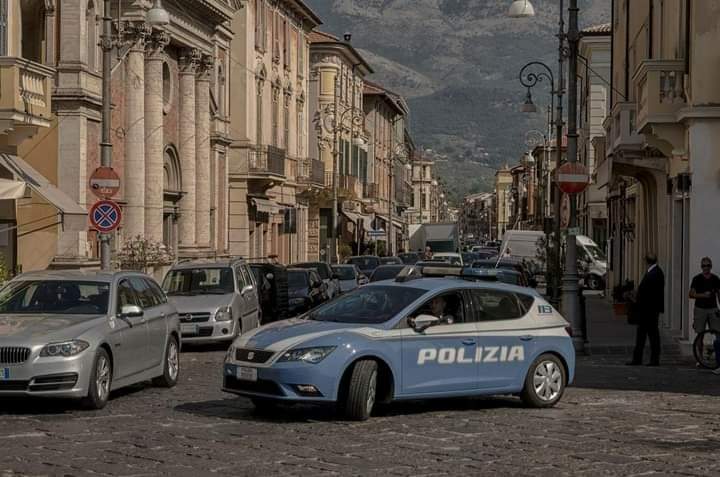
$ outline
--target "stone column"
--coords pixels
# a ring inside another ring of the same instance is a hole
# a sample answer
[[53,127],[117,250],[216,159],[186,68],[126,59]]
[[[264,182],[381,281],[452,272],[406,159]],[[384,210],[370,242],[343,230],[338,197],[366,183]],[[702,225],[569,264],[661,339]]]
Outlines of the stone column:
[[164,158],[163,79],[164,48],[169,42],[169,36],[164,32],[154,32],[147,42],[145,68],[145,191],[145,238],[157,242],[163,242],[163,202]]
[[124,190],[123,197],[126,202],[123,220],[123,235],[126,240],[145,234],[145,67],[145,40],[149,32],[142,24],[126,26],[128,34],[127,39],[133,42],[126,59],[126,79],[124,87],[126,119],[125,151],[123,181]]
[[208,56],[203,56],[196,83],[196,242],[198,247],[210,247],[210,207],[211,203],[210,178],[211,171],[210,156],[210,79],[213,68],[212,58]]
[[195,247],[196,241],[196,121],[196,90],[195,79],[198,65],[201,59],[201,52],[196,49],[184,49],[180,58],[179,100],[180,104],[179,147],[183,193],[183,197],[180,201],[179,234],[179,246],[185,248]]

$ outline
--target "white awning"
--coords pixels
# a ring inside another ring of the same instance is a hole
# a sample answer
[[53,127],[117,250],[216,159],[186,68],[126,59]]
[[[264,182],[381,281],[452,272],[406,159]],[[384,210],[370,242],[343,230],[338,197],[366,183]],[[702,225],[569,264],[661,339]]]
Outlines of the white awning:
[[0,165],[12,173],[16,181],[21,181],[58,210],[64,231],[88,231],[87,211],[63,191],[51,183],[40,173],[22,159],[16,156],[7,154],[0,154]]
[[0,179],[0,200],[11,200],[23,198],[25,194],[26,186],[25,182],[5,179]]
[[357,225],[359,224],[364,230],[369,230],[371,227],[372,217],[368,215],[345,211],[343,209],[342,214],[346,216],[349,220]]
[[252,203],[256,208],[258,212],[272,214],[276,214],[280,211],[281,207],[275,202],[271,200],[262,198],[252,197],[251,200]]

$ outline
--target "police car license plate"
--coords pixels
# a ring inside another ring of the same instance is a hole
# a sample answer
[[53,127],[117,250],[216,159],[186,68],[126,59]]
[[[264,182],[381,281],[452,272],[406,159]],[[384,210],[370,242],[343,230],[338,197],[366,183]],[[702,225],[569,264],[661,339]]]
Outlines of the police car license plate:
[[198,325],[194,324],[181,324],[181,333],[184,335],[197,335],[198,333]]
[[250,381],[254,382],[258,380],[258,372],[256,368],[252,368],[239,366],[236,369],[236,377],[241,380]]
[[10,379],[10,368],[0,368],[0,381],[5,381]]

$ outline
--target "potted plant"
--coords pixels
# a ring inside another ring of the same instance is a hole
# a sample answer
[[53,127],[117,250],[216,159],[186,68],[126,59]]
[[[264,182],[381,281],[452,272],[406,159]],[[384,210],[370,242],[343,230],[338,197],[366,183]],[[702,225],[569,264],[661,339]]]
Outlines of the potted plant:
[[623,317],[627,316],[628,306],[628,302],[632,299],[632,295],[634,288],[634,281],[626,280],[623,284],[617,285],[613,288],[613,310],[616,317]]
[[164,244],[146,239],[141,236],[137,236],[124,243],[122,248],[117,257],[121,269],[139,271],[147,273],[149,268],[168,265],[172,263],[174,259],[174,255],[171,249]]

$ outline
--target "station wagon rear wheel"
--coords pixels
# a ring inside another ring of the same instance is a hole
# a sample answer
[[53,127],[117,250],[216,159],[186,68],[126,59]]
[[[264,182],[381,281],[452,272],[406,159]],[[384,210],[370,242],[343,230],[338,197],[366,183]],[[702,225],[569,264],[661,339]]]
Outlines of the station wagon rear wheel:
[[530,367],[525,380],[524,388],[521,394],[521,398],[526,405],[538,408],[545,408],[554,406],[561,398],[564,392],[566,386],[567,380],[565,369],[561,361],[557,356],[550,354],[543,354],[535,360]]
[[372,360],[363,360],[355,363],[349,382],[344,407],[345,416],[349,419],[354,420],[367,420],[370,416],[375,405],[377,394],[377,389],[378,367],[376,362]]
[[92,370],[89,378],[88,395],[82,401],[82,406],[87,409],[98,410],[104,408],[109,398],[112,380],[112,365],[107,351],[103,348],[99,348],[96,354]]

